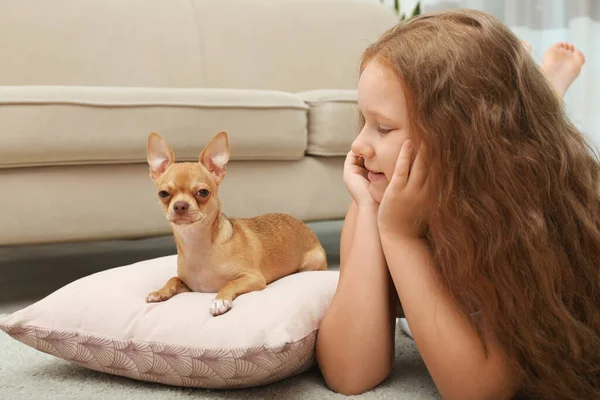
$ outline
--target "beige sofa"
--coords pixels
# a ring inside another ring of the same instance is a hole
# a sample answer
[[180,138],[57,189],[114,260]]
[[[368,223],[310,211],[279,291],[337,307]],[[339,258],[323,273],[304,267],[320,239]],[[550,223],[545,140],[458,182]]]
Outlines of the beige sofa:
[[343,159],[357,130],[356,92],[359,58],[365,47],[398,20],[390,8],[368,0],[60,0],[32,2],[5,0],[0,7],[0,130],[0,211],[0,244],[9,245],[146,237],[170,233],[170,228],[163,216],[146,166],[145,149],[148,132],[157,131],[171,143],[178,161],[195,160],[205,143],[221,129],[229,133],[233,157],[220,192],[228,216],[250,216],[273,211],[286,212],[308,221],[342,218],[350,200],[342,180]]

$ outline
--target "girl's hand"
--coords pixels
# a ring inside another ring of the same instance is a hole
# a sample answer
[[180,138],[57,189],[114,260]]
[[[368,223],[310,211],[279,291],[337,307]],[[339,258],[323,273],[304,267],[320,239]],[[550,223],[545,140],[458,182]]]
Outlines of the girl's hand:
[[350,151],[347,155],[344,166],[343,180],[346,186],[355,203],[360,206],[376,203],[369,191],[368,171],[364,167],[363,160],[352,151]]
[[418,238],[423,234],[426,224],[425,205],[428,199],[428,187],[427,182],[428,170],[424,162],[422,148],[417,154],[411,169],[411,160],[414,149],[412,141],[406,140],[403,144],[399,155],[393,176],[383,195],[378,214],[378,224],[380,236],[389,235],[406,238]]

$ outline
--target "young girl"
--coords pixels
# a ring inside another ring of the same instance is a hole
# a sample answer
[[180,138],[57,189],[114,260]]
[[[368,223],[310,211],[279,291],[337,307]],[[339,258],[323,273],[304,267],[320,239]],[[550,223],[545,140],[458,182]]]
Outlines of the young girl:
[[583,55],[569,45],[557,44],[546,53],[540,70],[515,35],[494,18],[482,12],[463,10],[418,16],[388,31],[364,53],[358,87],[358,102],[364,125],[345,163],[344,180],[354,201],[347,214],[341,238],[341,274],[337,290],[321,326],[317,341],[317,359],[328,387],[343,394],[357,394],[373,388],[386,378],[393,365],[396,303],[399,298],[416,345],[443,399],[509,399],[515,396],[542,399],[600,399],[600,167],[581,134],[566,117],[560,99],[583,65]]

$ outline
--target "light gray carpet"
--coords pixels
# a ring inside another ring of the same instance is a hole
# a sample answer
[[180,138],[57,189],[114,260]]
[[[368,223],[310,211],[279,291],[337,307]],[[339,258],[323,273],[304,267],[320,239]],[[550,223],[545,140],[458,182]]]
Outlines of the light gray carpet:
[[[192,398],[203,399],[243,399],[247,400],[270,399],[309,399],[322,400],[346,398],[328,390],[317,368],[298,376],[260,388],[230,390],[212,390],[171,387],[152,383],[138,381],[89,370],[33,349],[22,344],[0,331],[0,399],[12,400],[27,399],[35,400],[40,399],[103,399],[156,400],[167,399],[171,400]],[[388,379],[374,390],[351,398],[362,399],[439,399],[440,397],[412,341],[398,329],[395,367]]]

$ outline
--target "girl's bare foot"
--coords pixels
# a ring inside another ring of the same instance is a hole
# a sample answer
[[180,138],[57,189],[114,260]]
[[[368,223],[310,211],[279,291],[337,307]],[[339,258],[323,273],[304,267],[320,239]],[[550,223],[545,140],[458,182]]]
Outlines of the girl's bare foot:
[[574,48],[572,44],[563,42],[559,42],[551,46],[545,53],[540,65],[542,70],[550,80],[558,95],[562,98],[567,90],[579,74],[583,65],[585,62],[585,58],[582,52]]

